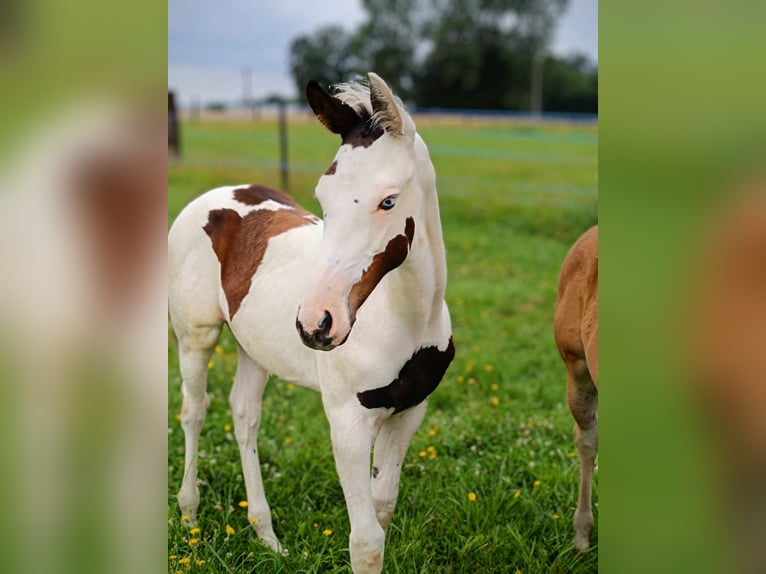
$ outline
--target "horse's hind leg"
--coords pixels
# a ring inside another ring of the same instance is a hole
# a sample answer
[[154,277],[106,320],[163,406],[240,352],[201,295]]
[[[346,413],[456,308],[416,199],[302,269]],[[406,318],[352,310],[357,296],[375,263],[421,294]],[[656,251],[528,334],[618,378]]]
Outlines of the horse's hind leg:
[[588,372],[584,361],[577,361],[575,365],[568,365],[567,397],[569,406],[575,420],[574,437],[580,460],[580,486],[578,502],[573,521],[575,533],[574,545],[576,550],[581,551],[588,549],[594,521],[591,506],[591,489],[592,479],[598,447],[598,421],[597,412],[598,392]]
[[383,529],[387,529],[395,509],[397,501],[402,464],[412,438],[422,421],[428,404],[424,401],[418,405],[392,416],[384,422],[375,441],[371,484],[373,500],[377,519]]
[[230,395],[230,401],[234,422],[235,434],[239,446],[248,501],[248,517],[258,536],[268,546],[278,552],[285,553],[274,532],[270,511],[265,495],[260,469],[257,440],[261,417],[262,396],[268,380],[268,373],[256,363],[238,345],[238,367]]
[[209,401],[206,391],[208,363],[221,331],[221,324],[197,325],[192,327],[180,326],[176,320],[174,324],[179,341],[179,359],[182,383],[183,402],[181,416],[181,424],[185,434],[185,452],[184,475],[177,499],[183,515],[188,516],[189,524],[195,524],[199,502],[199,492],[197,484],[197,460],[199,439]]

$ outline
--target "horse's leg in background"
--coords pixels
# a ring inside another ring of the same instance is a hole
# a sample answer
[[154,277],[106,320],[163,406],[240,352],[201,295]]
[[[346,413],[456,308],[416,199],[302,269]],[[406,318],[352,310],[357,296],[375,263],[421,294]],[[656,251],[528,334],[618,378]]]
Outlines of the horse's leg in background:
[[268,373],[251,359],[238,344],[238,367],[229,398],[234,422],[235,435],[239,446],[248,503],[248,518],[256,533],[267,546],[278,552],[284,552],[273,530],[270,509],[265,496],[259,461],[257,439],[261,418],[262,396],[268,381]]
[[588,548],[594,521],[591,506],[591,484],[598,447],[598,419],[597,414],[598,392],[584,361],[579,359],[568,364],[567,399],[570,410],[575,420],[574,437],[580,460],[580,486],[578,502],[573,521],[575,536],[574,546],[579,552]]
[[[331,406],[325,401],[325,409],[330,425],[334,456],[349,515],[350,527],[349,548],[353,574],[377,574],[381,572],[384,552],[385,534],[377,519],[373,502],[370,483],[370,455],[375,433],[375,422],[368,412],[352,397],[351,402],[338,406]],[[327,396],[323,392],[323,400]]]
[[182,384],[183,401],[181,416],[181,424],[185,434],[185,453],[184,474],[181,487],[177,498],[182,514],[189,517],[189,524],[195,524],[199,502],[199,492],[197,484],[197,460],[199,439],[209,401],[206,393],[208,364],[221,331],[221,323],[189,326],[178,320],[174,320],[173,324],[179,341],[179,359]]
[[371,485],[372,493],[377,519],[383,529],[387,529],[395,509],[397,501],[402,464],[413,435],[421,425],[426,410],[427,400],[415,406],[392,416],[384,422],[375,441]]

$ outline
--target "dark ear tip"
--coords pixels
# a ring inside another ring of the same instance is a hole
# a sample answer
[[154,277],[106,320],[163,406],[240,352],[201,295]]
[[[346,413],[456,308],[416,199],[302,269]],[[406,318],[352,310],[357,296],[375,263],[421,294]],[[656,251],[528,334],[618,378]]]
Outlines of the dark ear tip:
[[312,79],[307,84],[306,89],[306,93],[315,92],[318,90],[321,91],[325,91],[321,88],[320,84],[317,81]]

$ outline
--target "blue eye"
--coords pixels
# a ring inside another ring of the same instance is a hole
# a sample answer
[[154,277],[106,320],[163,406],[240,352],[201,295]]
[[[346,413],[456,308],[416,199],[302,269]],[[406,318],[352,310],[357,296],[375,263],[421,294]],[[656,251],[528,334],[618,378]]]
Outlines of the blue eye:
[[391,195],[380,201],[379,208],[385,211],[391,210],[395,206],[398,195]]

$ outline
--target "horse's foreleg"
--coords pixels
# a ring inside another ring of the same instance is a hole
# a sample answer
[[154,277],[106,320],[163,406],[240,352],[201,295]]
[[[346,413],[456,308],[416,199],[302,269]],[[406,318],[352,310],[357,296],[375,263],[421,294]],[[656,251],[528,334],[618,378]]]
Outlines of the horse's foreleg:
[[182,383],[183,402],[181,416],[181,424],[185,434],[185,452],[184,475],[177,499],[183,515],[187,516],[189,525],[195,525],[199,503],[199,492],[197,484],[197,460],[199,439],[209,401],[206,392],[208,363],[220,333],[220,324],[210,326],[198,327],[179,334],[179,359]]
[[417,405],[392,416],[384,422],[375,442],[371,485],[372,493],[377,519],[383,529],[387,529],[396,506],[402,464],[413,435],[417,430],[422,422],[426,410],[427,400]]
[[229,398],[234,421],[235,434],[240,452],[248,502],[248,518],[257,535],[268,546],[278,552],[284,552],[273,530],[270,509],[266,499],[260,469],[257,440],[261,417],[262,396],[268,380],[268,373],[255,362],[238,346],[238,365],[234,383]]
[[349,548],[353,574],[377,574],[381,572],[384,550],[385,532],[377,521],[370,485],[370,454],[375,432],[375,421],[361,405],[347,405],[337,408],[329,407],[325,402],[325,408],[330,424],[333,449],[336,465],[347,506],[351,528],[349,542]]

